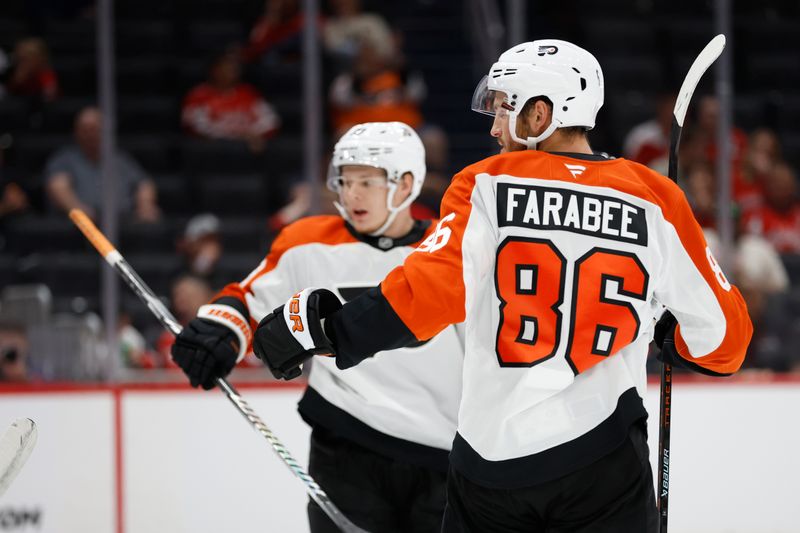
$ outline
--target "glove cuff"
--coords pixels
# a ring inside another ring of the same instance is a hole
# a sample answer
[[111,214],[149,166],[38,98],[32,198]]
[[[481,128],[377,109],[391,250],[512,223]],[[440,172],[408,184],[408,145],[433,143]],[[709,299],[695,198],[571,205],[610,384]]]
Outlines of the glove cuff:
[[[323,329],[322,322],[329,314],[341,308],[341,303],[337,296],[325,289],[312,288],[307,288],[292,296],[282,310],[283,318],[289,328],[289,332],[303,349],[318,355],[333,355],[335,352],[330,340],[326,335]],[[310,298],[312,306],[308,304]]]
[[222,325],[233,331],[239,342],[239,354],[238,352],[236,363],[240,362],[244,357],[253,339],[253,332],[248,322],[240,312],[229,305],[215,304],[208,304],[200,307],[198,311],[197,317],[211,321]]

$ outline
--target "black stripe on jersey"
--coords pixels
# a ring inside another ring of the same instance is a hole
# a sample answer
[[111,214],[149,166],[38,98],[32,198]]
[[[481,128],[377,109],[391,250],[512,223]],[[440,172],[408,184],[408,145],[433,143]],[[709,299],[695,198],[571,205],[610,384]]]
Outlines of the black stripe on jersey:
[[607,161],[615,159],[615,158],[604,152],[595,152],[591,154],[571,152],[548,152],[554,155],[566,156],[575,159],[580,159],[590,161]]
[[402,348],[417,342],[418,340],[396,313],[377,286],[367,290],[325,320],[325,334],[331,339],[336,352],[336,363],[338,368],[343,369],[349,368],[380,351]]
[[303,419],[313,427],[322,427],[373,452],[394,460],[446,473],[448,468],[448,451],[387,435],[374,429],[328,401],[312,387],[308,387],[298,405],[298,410]]
[[[334,289],[339,293],[340,298],[347,302],[349,302],[368,290],[374,286],[338,286]],[[429,340],[415,341],[405,347],[409,348],[416,348],[424,345],[431,341]]]
[[642,401],[634,387],[620,395],[616,410],[605,420],[596,427],[578,438],[542,452],[524,457],[497,461],[486,460],[477,453],[460,434],[456,434],[450,458],[452,466],[471,481],[485,487],[497,489],[516,489],[530,487],[559,478],[585,467],[610,453],[626,441],[631,424],[646,420],[647,414]]
[[245,319],[249,326],[250,315],[249,310],[246,304],[238,299],[232,296],[223,296],[213,301],[212,303],[217,304],[226,305],[231,307],[237,310]]

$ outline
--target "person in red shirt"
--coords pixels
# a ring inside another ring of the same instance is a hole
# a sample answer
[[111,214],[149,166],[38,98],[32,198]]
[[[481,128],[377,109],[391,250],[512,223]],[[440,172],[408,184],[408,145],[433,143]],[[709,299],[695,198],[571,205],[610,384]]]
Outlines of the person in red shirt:
[[14,65],[8,85],[8,89],[10,93],[21,96],[40,98],[43,102],[50,102],[56,99],[59,93],[58,80],[55,72],[50,65],[48,50],[44,41],[39,38],[25,38],[16,43],[13,55]]
[[624,142],[623,152],[625,158],[638,162],[651,168],[658,169],[665,166],[665,161],[668,155],[669,147],[669,135],[675,101],[675,95],[671,93],[666,93],[658,97],[655,117],[633,128],[628,134]]
[[733,182],[733,196],[745,215],[762,207],[764,200],[763,184],[767,179],[766,177],[782,159],[780,143],[775,132],[767,128],[759,128],[751,133],[748,140],[748,147],[744,157],[741,173],[733,177],[741,178]]
[[192,89],[185,98],[182,111],[182,121],[185,129],[198,136],[213,139],[245,140],[255,152],[263,148],[265,139],[271,137],[280,126],[279,116],[254,87],[241,81],[241,66],[237,55],[232,52],[226,52],[215,59],[211,65],[208,80]]
[[771,242],[778,252],[784,254],[800,254],[800,200],[798,200],[798,190],[797,179],[792,169],[785,163],[778,163],[769,174],[764,175],[764,205],[747,216],[745,222],[747,231],[764,237]]

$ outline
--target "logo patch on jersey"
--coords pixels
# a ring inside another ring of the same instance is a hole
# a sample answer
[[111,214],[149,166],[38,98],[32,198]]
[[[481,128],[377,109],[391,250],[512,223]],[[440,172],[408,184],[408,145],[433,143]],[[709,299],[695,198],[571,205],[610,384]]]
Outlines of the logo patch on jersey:
[[565,164],[566,168],[570,171],[574,178],[576,178],[582,174],[586,169],[586,167],[581,165],[567,164]]
[[618,198],[559,188],[506,183],[497,183],[497,217],[499,227],[514,226],[533,229],[552,230],[560,230],[623,242],[646,246],[648,241],[647,223],[644,209]]

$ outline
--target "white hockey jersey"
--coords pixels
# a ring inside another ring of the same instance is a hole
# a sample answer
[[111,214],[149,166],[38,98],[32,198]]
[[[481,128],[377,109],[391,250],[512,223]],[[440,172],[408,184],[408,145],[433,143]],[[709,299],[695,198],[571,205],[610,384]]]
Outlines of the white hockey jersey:
[[[431,337],[451,323],[466,321],[466,348],[458,431],[451,456],[452,466],[477,483],[496,488],[525,487],[566,475],[608,454],[626,439],[630,426],[648,416],[642,403],[646,385],[645,362],[655,322],[665,305],[679,321],[674,340],[679,353],[689,367],[712,374],[730,374],[739,368],[753,330],[740,292],[728,282],[712,255],[681,191],[673,182],[641,165],[622,159],[523,151],[496,155],[473,165],[456,175],[443,200],[440,225],[427,240],[382,282],[380,288],[352,302],[327,320],[336,341],[338,365],[346,368],[371,351]],[[379,326],[395,335],[375,344],[365,331]],[[367,321],[354,319],[355,314],[370,317]]]
[[[455,435],[457,412],[461,389],[461,369],[463,361],[463,332],[452,325],[427,342],[390,353],[379,353],[356,368],[344,371],[337,368],[333,358],[314,358],[307,390],[299,405],[300,414],[313,425],[320,425],[379,453],[440,470],[446,469],[448,453]],[[399,265],[434,228],[430,221],[417,221],[411,234],[396,240],[385,237],[371,237],[358,234],[339,216],[318,216],[302,219],[284,229],[275,240],[267,257],[244,281],[227,286],[215,299],[241,308],[231,297],[244,304],[253,330],[264,316],[291,297],[299,287],[314,286],[331,288],[344,302],[375,286],[395,267]],[[380,337],[382,332],[377,330],[371,333]]]

